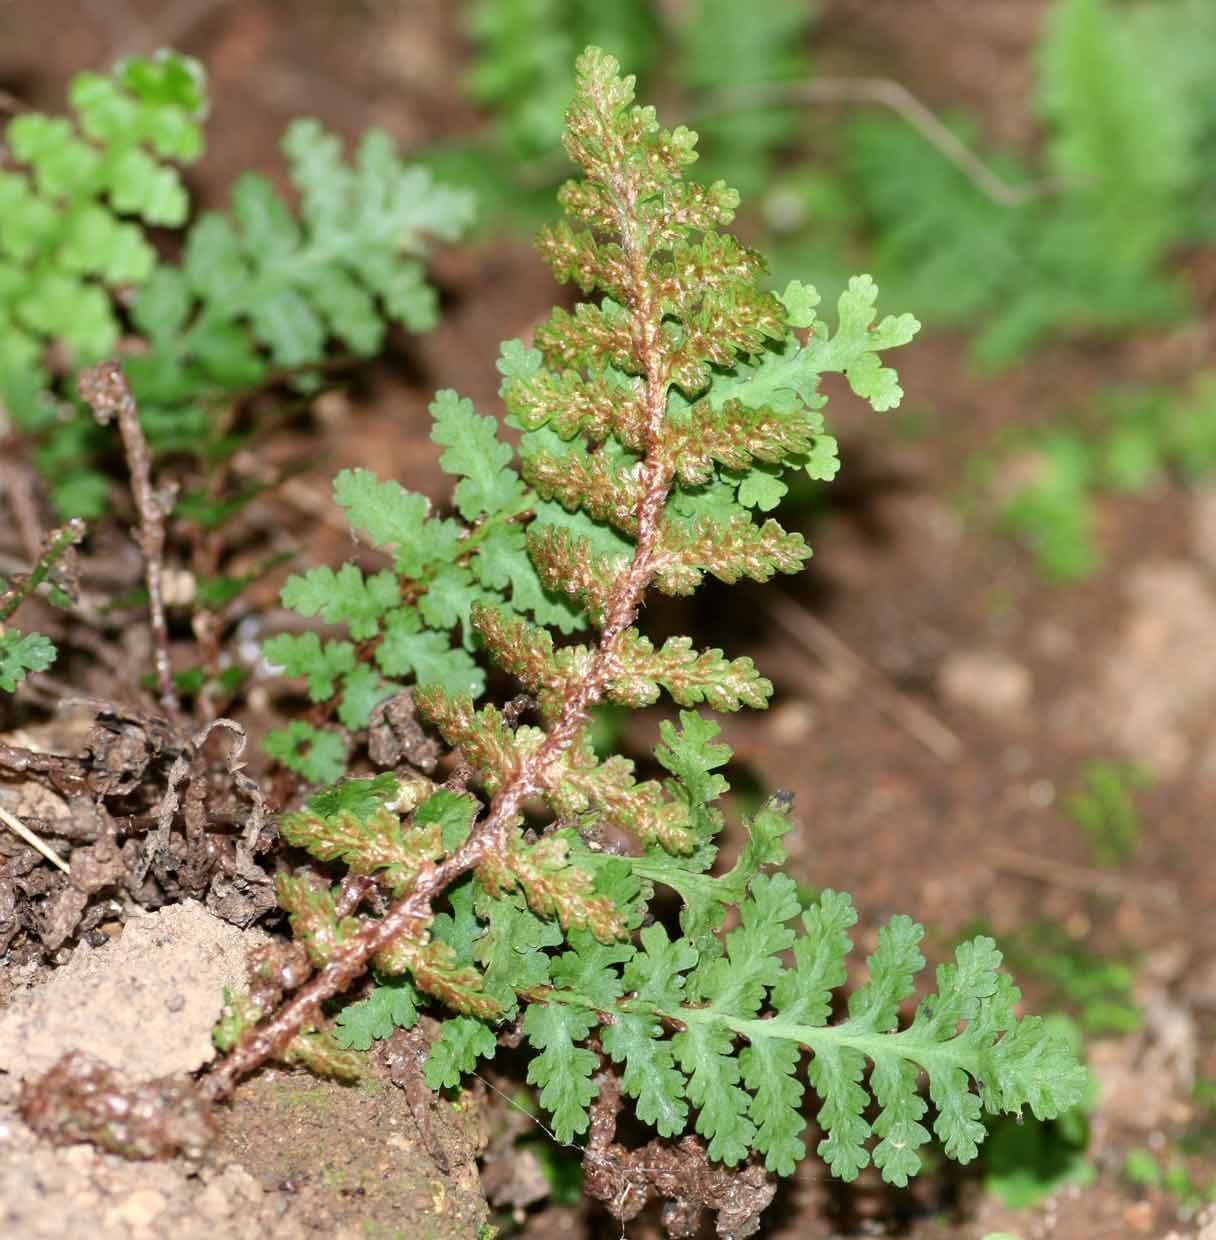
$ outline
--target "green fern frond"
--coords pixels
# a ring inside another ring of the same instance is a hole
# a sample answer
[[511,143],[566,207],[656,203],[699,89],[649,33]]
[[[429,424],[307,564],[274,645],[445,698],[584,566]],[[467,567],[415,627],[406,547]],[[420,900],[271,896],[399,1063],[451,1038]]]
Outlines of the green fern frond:
[[[284,823],[284,837],[394,891],[390,911],[363,915],[359,961],[409,988],[361,999],[341,1025],[340,1041],[357,1045],[412,1020],[428,1001],[447,1014],[423,1073],[433,1088],[453,1088],[495,1049],[507,1021],[533,1052],[526,1073],[563,1144],[587,1132],[607,1064],[642,1122],[667,1140],[690,1138],[712,1161],[734,1167],[754,1157],[785,1176],[807,1152],[806,1093],[815,1094],[819,1156],[844,1180],[873,1163],[889,1183],[906,1184],[933,1137],[960,1163],[975,1157],[987,1112],[1058,1114],[1080,1098],[1086,1077],[1067,1046],[1035,1019],[1015,1016],[1018,995],[991,940],[975,939],[938,970],[936,990],[908,1012],[922,966],[920,925],[897,916],[879,931],[866,978],[837,1016],[856,915],[849,897],[828,890],[808,905],[781,866],[791,822],[785,797],[773,797],[750,818],[733,867],[717,867],[729,752],[717,723],[688,709],[661,723],[654,756],[662,778],[640,778],[633,760],[594,747],[591,711],[603,702],[645,706],[665,691],[679,704],[763,708],[773,689],[751,662],[676,636],[658,643],[641,630],[647,588],[689,594],[708,572],[727,582],[799,570],[811,549],[769,516],[792,470],[829,478],[839,463],[823,415],[822,375],[836,373],[877,412],[896,408],[903,394],[884,352],[908,343],[920,325],[909,315],[878,317],[874,280],[856,276],[837,300],[835,328],[820,317],[818,293],[794,280],[780,297],[762,289],[763,262],[723,232],[739,200],[730,188],[687,180],[697,140],[686,128],[664,129],[610,56],[592,47],[578,61],[564,141],[583,176],[560,191],[567,220],[544,231],[539,247],[557,275],[597,299],[552,312],[529,346],[510,341],[500,353],[501,395],[520,442],[516,454],[467,400],[445,391],[431,405],[441,465],[455,480],[451,515],[364,470],[340,474],[335,491],[354,528],[387,554],[393,566],[369,577],[352,564],[291,579],[283,602],[346,629],[346,639],[274,638],[266,650],[335,710],[360,667],[412,683],[413,708],[459,758],[459,788],[365,778],[322,793]],[[317,960],[346,932],[327,888],[293,885],[284,892]],[[505,704],[478,701],[485,685],[478,659],[491,661],[528,693]],[[680,934],[654,919],[660,900],[674,899]]]

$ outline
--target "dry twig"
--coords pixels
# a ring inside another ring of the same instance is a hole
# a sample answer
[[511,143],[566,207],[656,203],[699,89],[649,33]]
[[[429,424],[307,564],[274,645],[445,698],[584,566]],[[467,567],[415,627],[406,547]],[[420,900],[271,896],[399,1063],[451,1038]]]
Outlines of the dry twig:
[[718,97],[721,106],[701,110],[700,116],[708,116],[735,111],[742,107],[796,102],[857,103],[878,105],[892,110],[919,132],[936,150],[965,174],[971,182],[998,205],[1012,208],[1059,191],[1063,184],[1053,179],[1037,180],[1014,185],[1006,181],[985,162],[921,100],[898,81],[882,78],[823,78],[807,81],[776,83],[724,92]]
[[897,724],[944,763],[954,763],[963,751],[963,742],[947,725],[920,703],[901,691],[812,613],[786,597],[770,603],[771,613],[778,626],[801,646],[829,664],[844,665],[860,680],[868,680],[875,690],[874,701],[879,710]]
[[1146,898],[1157,904],[1171,904],[1178,900],[1178,891],[1174,884],[1162,881],[1142,881],[1132,877],[1071,864],[1051,857],[1041,856],[1010,849],[1002,849],[996,853],[995,868],[999,871],[1082,892],[1098,892],[1123,898]]
[[10,812],[0,806],[0,820],[15,834],[65,874],[70,873],[70,867],[59,854]]
[[179,706],[169,655],[169,641],[161,585],[165,536],[165,518],[170,506],[170,498],[152,488],[149,451],[132,393],[120,367],[115,362],[104,362],[85,371],[80,377],[78,384],[81,395],[91,407],[99,423],[107,426],[113,417],[117,420],[131,476],[132,490],[139,515],[141,547],[144,557],[160,704],[172,720],[177,718]]
[[[13,513],[27,560],[32,561],[38,558],[42,544],[42,528],[39,520],[35,488],[32,476],[28,470],[14,463],[0,462],[0,480]],[[3,102],[3,93],[0,91],[0,108]]]

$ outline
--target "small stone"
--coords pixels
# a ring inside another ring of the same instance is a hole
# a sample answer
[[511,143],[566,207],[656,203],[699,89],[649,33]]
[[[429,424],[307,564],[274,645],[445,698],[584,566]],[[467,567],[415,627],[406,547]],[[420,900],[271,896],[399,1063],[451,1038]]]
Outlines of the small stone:
[[1128,575],[1125,586],[1131,607],[1117,640],[1104,647],[1099,656],[1097,689],[1090,704],[1091,724],[1130,757],[1148,765],[1158,779],[1169,779],[1180,773],[1192,756],[1194,732],[1209,723],[1216,698],[1216,663],[1194,655],[1216,645],[1216,595],[1202,573],[1190,564],[1175,562],[1144,563]]
[[1057,621],[1046,620],[1035,625],[1030,634],[1030,644],[1035,653],[1046,659],[1057,662],[1064,662],[1075,654],[1077,647],[1076,636],[1072,630]]
[[1151,1201],[1145,1200],[1127,1206],[1123,1212],[1123,1217],[1130,1230],[1138,1234],[1148,1234],[1153,1225],[1153,1207]]
[[97,1161],[97,1155],[93,1147],[87,1144],[79,1144],[68,1147],[61,1152],[60,1159],[67,1167],[78,1170],[87,1170]]
[[953,704],[993,718],[1005,718],[1022,713],[1029,704],[1033,690],[1031,674],[1024,665],[998,651],[975,650],[951,653],[942,660],[937,677],[938,690],[942,697]]
[[124,1223],[132,1227],[147,1227],[167,1208],[168,1203],[164,1194],[154,1189],[142,1189],[131,1194],[109,1210],[106,1216],[106,1222],[111,1225]]
[[242,983],[246,950],[260,940],[216,918],[196,902],[186,901],[128,921],[121,937],[95,949],[78,948],[67,963],[37,987],[19,992],[0,1014],[0,1069],[23,1079],[44,1073],[67,1051],[82,1050],[133,1077],[148,1078],[193,1071],[215,1055],[210,1032],[220,1014],[223,986]]
[[222,1183],[217,1181],[210,1184],[196,1198],[194,1206],[200,1216],[214,1222],[222,1221],[230,1215],[232,1209],[228,1195]]
[[784,745],[796,745],[805,740],[814,729],[816,724],[816,712],[810,704],[801,701],[793,700],[781,704],[771,712],[768,718],[768,726],[775,742]]

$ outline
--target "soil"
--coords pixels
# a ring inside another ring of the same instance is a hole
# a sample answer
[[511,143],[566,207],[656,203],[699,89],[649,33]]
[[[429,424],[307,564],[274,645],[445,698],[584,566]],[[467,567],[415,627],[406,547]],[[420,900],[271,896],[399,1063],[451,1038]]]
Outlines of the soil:
[[[1129,1148],[1164,1150],[1199,1119],[1189,1083],[1216,1074],[1216,878],[1210,808],[1216,799],[1216,682],[1209,653],[1216,644],[1216,559],[1200,533],[1213,499],[1166,486],[1147,496],[1102,501],[1102,573],[1068,590],[1045,586],[1026,557],[993,534],[968,485],[969,462],[1002,432],[1045,417],[1116,378],[1180,378],[1200,347],[1188,333],[1049,348],[997,378],[972,371],[962,337],[928,334],[898,359],[910,414],[881,419],[833,389],[846,466],[824,511],[804,519],[816,559],[786,591],[703,593],[693,615],[672,606],[654,620],[758,660],[779,689],[768,715],[728,718],[724,731],[737,752],[736,785],[793,791],[799,822],[791,861],[796,878],[852,891],[869,927],[900,910],[934,927],[933,956],[978,915],[999,935],[1048,919],[1096,953],[1135,952],[1143,1029],[1090,1047],[1101,1088],[1089,1155],[1097,1177],[1025,1212],[1002,1208],[973,1176],[927,1175],[912,1193],[893,1194],[865,1177],[851,1189],[827,1183],[811,1158],[779,1194],[765,1233],[775,1237],[881,1235],[970,1240],[998,1230],[1043,1240],[1201,1234],[1168,1193],[1130,1190],[1118,1174]],[[475,1236],[491,1215],[478,1188],[475,1159],[515,1114],[493,1093],[471,1094],[468,1115],[444,1108],[422,1124],[384,1072],[356,1090],[285,1072],[266,1072],[240,1089],[205,1162],[135,1166],[83,1146],[58,1151],[35,1140],[13,1113],[14,1080],[0,1071],[0,1232],[7,1236]],[[480,120],[457,93],[466,51],[455,6],[439,0],[292,0],[163,4],[145,0],[53,0],[0,7],[0,85],[33,104],[57,108],[71,72],[171,40],[209,65],[214,100],[209,154],[192,178],[204,204],[215,204],[241,169],[282,170],[275,142],[288,117],[309,112],[346,136],[379,123],[408,148],[473,129]],[[494,407],[496,342],[527,331],[555,296],[548,274],[523,243],[497,239],[492,247],[442,254],[435,270],[445,298],[443,324],[425,339],[399,342],[389,360],[292,449],[314,463],[295,483],[296,496],[324,496],[336,468],[361,464],[437,492],[425,407],[433,389],[453,385],[487,409]],[[894,76],[933,105],[968,104],[998,140],[1029,145],[1030,58],[1046,0],[825,0],[814,53],[828,71]],[[1145,836],[1133,859],[1115,871],[1099,870],[1062,804],[1087,760],[1119,756],[1154,764],[1158,778],[1140,800]],[[616,1225],[578,1205],[542,1204],[499,1211],[493,1222],[535,1237],[618,1235]],[[316,563],[345,555],[346,534],[321,499],[295,509],[292,537]],[[0,970],[0,1007],[18,1004],[27,977]],[[1216,1176],[1212,1145],[1194,1166],[1201,1180]],[[824,658],[825,640],[852,653]],[[427,1123],[444,1133],[439,1159]],[[660,1234],[640,1223],[631,1237]]]

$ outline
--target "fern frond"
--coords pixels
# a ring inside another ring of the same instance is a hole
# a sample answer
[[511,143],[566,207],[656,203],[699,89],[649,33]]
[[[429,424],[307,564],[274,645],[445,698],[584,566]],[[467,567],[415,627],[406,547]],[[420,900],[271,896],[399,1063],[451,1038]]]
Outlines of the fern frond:
[[[937,1116],[933,1129],[948,1156],[963,1163],[973,1160],[986,1133],[980,1116],[1029,1109],[1039,1118],[1051,1118],[1078,1102],[1086,1077],[1066,1046],[1036,1018],[1017,1019],[1013,1010],[1019,994],[999,968],[1002,959],[992,940],[981,938],[959,946],[954,963],[938,969],[936,992],[922,1000],[911,1022],[900,1029],[898,1013],[924,963],[918,949],[922,928],[907,918],[895,918],[881,930],[866,984],[852,996],[845,1021],[828,1025],[831,991],[843,981],[854,911],[848,898],[829,891],[802,914],[798,938],[789,924],[800,911],[792,879],[757,875],[740,909],[741,925],[726,936],[724,953],[704,959],[686,939],[673,944],[652,929],[622,975],[620,998],[607,1002],[616,982],[601,982],[596,998],[556,982],[547,1004],[556,1015],[536,1019],[548,1056],[535,1067],[534,1083],[550,1086],[567,1133],[581,1132],[579,1058],[558,1039],[579,1033],[594,1011],[612,1014],[601,1035],[611,1045],[661,1069],[648,1083],[634,1077],[630,1094],[649,1097],[657,1080],[667,1080],[663,1106],[650,1097],[649,1108],[670,1134],[687,1101],[697,1108],[696,1130],[708,1138],[711,1157],[736,1164],[754,1147],[765,1154],[768,1168],[787,1175],[802,1152],[799,1065],[809,1052],[807,1080],[822,1102],[816,1119],[825,1133],[818,1150],[835,1175],[852,1180],[872,1160],[889,1182],[902,1185],[921,1165],[917,1149],[931,1137],[920,1121],[929,1108],[918,1092],[923,1075]],[[779,954],[794,945],[795,968],[785,969]],[[863,1117],[873,1096],[879,1107],[873,1126]],[[657,980],[646,989],[652,966]]]
[[[677,703],[763,707],[773,689],[749,660],[695,647],[681,635],[657,644],[639,629],[647,589],[688,594],[708,572],[727,582],[799,570],[811,552],[800,535],[752,514],[776,505],[787,469],[830,478],[839,462],[822,414],[821,376],[837,372],[877,412],[896,407],[903,392],[882,354],[909,341],[919,326],[909,315],[878,317],[874,281],[857,276],[838,299],[835,330],[819,317],[817,292],[795,280],[778,296],[761,289],[762,261],[722,233],[739,200],[731,189],[684,179],[697,153],[691,131],[663,129],[611,57],[593,47],[580,57],[564,141],[583,177],[561,191],[567,220],[544,233],[540,249],[556,272],[599,300],[555,311],[537,331],[534,348],[510,341],[500,352],[501,393],[519,437],[518,460],[467,400],[445,391],[431,405],[443,467],[456,477],[453,517],[366,471],[340,475],[336,491],[354,526],[392,556],[393,570],[368,578],[359,569],[293,579],[284,600],[347,629],[350,642],[289,638],[268,647],[331,703],[370,662],[388,677],[414,677],[413,705],[461,760],[459,780],[479,793],[362,779],[321,795],[284,826],[289,839],[392,886],[397,899],[347,940],[331,896],[317,886],[285,891],[324,970],[307,993],[319,1005],[364,969],[409,978],[410,990],[353,1009],[347,1042],[411,1020],[427,996],[451,1011],[424,1071],[432,1087],[452,1087],[496,1046],[496,1023],[514,1021],[533,1052],[527,1074],[563,1143],[587,1131],[606,1056],[642,1122],[729,1167],[758,1155],[770,1171],[788,1175],[805,1152],[804,1094],[816,1094],[820,1156],[845,1180],[873,1162],[890,1183],[905,1184],[934,1133],[955,1160],[974,1158],[987,1114],[1024,1108],[1052,1117],[1080,1098],[1085,1074],[1053,1032],[1013,1012],[1018,996],[990,939],[963,945],[909,1020],[904,1011],[922,966],[921,926],[897,916],[879,931],[865,981],[833,1021],[856,916],[850,899],[831,890],[805,905],[792,878],[779,872],[791,823],[785,797],[773,797],[744,824],[747,834],[733,867],[715,874],[729,754],[716,723],[688,709],[661,724],[654,756],[665,777],[640,780],[633,761],[592,744],[592,711],[607,701],[642,707],[666,691]],[[462,686],[480,653],[528,691],[506,707],[476,701],[484,682]],[[660,886],[676,897],[680,934],[675,939],[651,914]],[[551,631],[591,627],[584,641],[564,645]],[[379,690],[364,677],[355,696]]]

